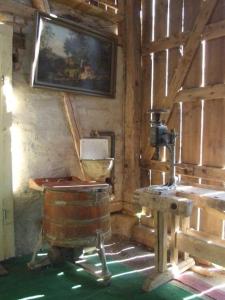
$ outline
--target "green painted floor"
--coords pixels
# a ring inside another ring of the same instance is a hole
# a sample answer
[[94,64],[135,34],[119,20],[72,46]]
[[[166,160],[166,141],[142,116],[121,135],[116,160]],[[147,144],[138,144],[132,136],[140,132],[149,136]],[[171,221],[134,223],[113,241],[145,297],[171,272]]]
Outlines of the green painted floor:
[[[110,286],[104,287],[90,275],[83,271],[77,271],[76,268],[66,263],[60,267],[49,267],[41,271],[29,271],[25,265],[29,261],[29,257],[21,257],[23,258],[12,259],[4,264],[9,271],[9,275],[0,278],[0,300],[34,299],[71,300],[69,299],[84,300],[90,300],[94,299],[99,300],[145,300],[149,299],[166,300],[181,300],[191,295],[190,293],[172,284],[166,284],[153,291],[145,294],[141,289],[143,283],[144,277],[140,272],[138,273],[134,270],[126,265],[119,263],[110,265],[110,270],[114,276]],[[193,298],[196,300],[201,298]]]

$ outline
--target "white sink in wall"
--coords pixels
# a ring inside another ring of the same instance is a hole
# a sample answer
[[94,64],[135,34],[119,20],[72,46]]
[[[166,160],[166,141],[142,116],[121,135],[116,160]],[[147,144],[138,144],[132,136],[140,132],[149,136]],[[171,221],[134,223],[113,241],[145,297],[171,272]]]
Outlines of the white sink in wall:
[[85,174],[89,180],[99,181],[104,182],[107,177],[110,177],[110,173],[113,167],[114,158],[110,158],[109,149],[109,140],[104,138],[85,138],[80,140],[80,158],[83,168]]
[[107,177],[110,177],[110,173],[113,167],[114,159],[115,158],[107,158],[103,159],[81,159],[81,161],[85,175],[87,176],[89,180],[99,181],[104,182]]

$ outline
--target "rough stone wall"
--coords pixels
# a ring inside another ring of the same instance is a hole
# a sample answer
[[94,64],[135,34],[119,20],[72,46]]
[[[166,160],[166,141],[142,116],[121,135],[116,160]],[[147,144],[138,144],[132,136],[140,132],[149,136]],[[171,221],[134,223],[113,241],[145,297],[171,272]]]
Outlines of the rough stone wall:
[[[25,35],[25,45],[24,49],[14,49],[17,54],[17,61],[13,75],[13,84],[15,96],[15,107],[13,117],[13,126],[14,130],[13,145],[13,160],[14,170],[17,174],[17,188],[15,192],[15,223],[16,245],[16,254],[19,255],[31,252],[37,239],[40,228],[42,205],[42,196],[39,192],[31,191],[28,187],[28,178],[66,176],[71,175],[77,176],[74,156],[73,143],[63,109],[62,96],[60,92],[43,89],[32,89],[29,84],[32,57],[34,29],[33,21],[28,24],[21,24],[20,29]],[[76,107],[79,117],[83,136],[89,136],[91,130],[107,130],[114,131],[116,136],[115,182],[116,200],[121,200],[121,192],[123,153],[123,127],[122,123],[123,109],[124,84],[123,79],[123,56],[121,48],[118,48],[117,65],[117,74],[116,95],[116,99],[107,99],[89,96],[71,94],[73,103]],[[99,23],[88,15],[88,25],[99,27]],[[61,12],[63,7],[54,7],[54,12]],[[106,22],[104,28],[113,29]],[[82,22],[85,22],[85,16],[82,17]],[[67,14],[65,7],[64,14]],[[77,18],[81,17],[78,13]]]

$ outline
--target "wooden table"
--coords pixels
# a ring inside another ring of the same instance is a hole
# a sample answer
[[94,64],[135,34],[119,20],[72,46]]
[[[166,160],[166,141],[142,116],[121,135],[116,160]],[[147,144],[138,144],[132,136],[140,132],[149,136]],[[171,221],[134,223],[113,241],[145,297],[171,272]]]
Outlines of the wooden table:
[[[180,229],[185,232],[189,226],[189,222],[192,211],[193,204],[192,200],[176,195],[176,191],[174,190],[159,192],[148,187],[136,190],[134,194],[133,202],[143,207],[146,207],[152,209],[154,218],[156,234],[155,251],[155,263],[156,271],[154,275],[146,279],[143,288],[146,291],[151,290],[174,278],[178,274],[184,272],[195,264],[194,260],[189,257],[188,253],[183,253],[183,260],[178,265],[178,250],[176,244],[176,234]],[[170,256],[170,261],[171,265],[168,269],[167,253],[168,229],[167,223],[169,214],[171,214],[171,231]]]

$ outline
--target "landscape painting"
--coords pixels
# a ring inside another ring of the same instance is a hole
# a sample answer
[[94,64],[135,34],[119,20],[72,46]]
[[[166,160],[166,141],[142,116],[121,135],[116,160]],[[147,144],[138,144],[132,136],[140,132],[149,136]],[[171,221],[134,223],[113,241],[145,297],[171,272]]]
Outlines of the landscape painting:
[[112,38],[88,29],[74,23],[64,21],[64,20],[47,16],[42,14],[37,15],[36,37],[33,66],[32,69],[32,86],[57,89],[74,92],[103,96],[110,97],[114,97],[115,89],[115,65],[116,61],[115,42]]

